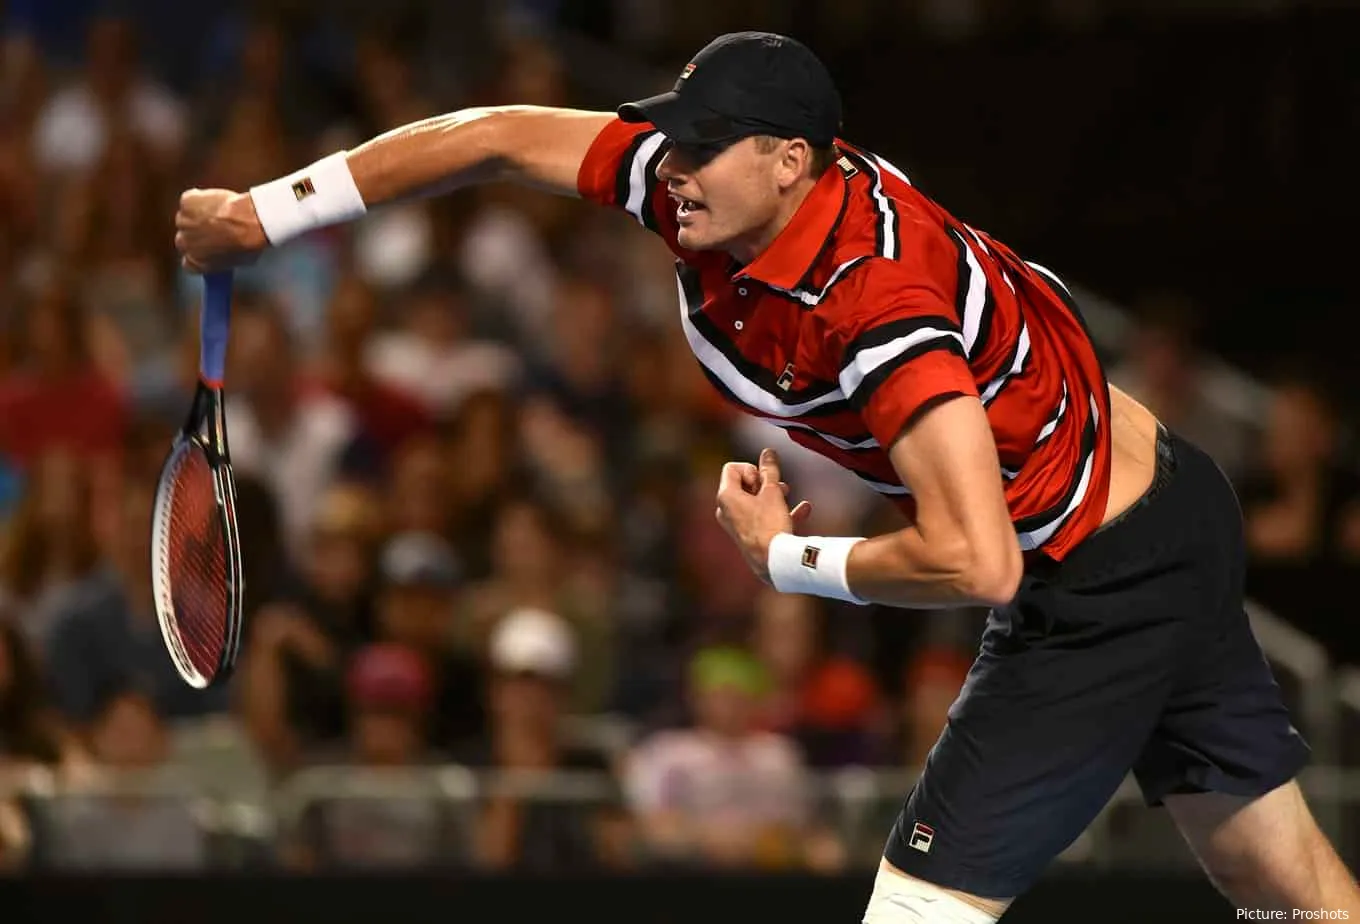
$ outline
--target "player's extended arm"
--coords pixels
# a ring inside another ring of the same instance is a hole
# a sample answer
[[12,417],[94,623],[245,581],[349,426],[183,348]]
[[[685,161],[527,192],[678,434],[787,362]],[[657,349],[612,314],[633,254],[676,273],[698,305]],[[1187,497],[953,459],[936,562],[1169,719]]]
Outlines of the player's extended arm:
[[355,219],[372,207],[401,200],[440,194],[460,187],[491,181],[510,181],[565,195],[576,195],[578,171],[594,139],[613,116],[607,113],[529,106],[466,109],[411,123],[378,136],[349,151],[337,152],[289,175],[243,192],[227,190],[189,190],[182,194],[176,220],[176,245],[189,269],[200,271],[230,266],[271,245],[277,246],[310,230]]
[[1017,592],[1023,568],[1021,553],[1003,492],[999,461],[984,409],[976,396],[955,396],[924,411],[893,444],[889,455],[904,484],[910,484],[917,509],[916,521],[901,530],[873,538],[800,537],[786,531],[771,539],[767,555],[771,579],[777,589],[912,608],[935,608],[965,605],[997,606],[1009,602]]

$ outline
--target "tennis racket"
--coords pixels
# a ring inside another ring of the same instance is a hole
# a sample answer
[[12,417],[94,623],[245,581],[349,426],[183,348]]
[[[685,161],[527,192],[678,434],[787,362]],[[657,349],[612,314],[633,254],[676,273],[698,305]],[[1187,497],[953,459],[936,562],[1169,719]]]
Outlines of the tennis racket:
[[229,459],[222,390],[230,317],[232,278],[230,272],[205,275],[201,325],[200,378],[187,420],[174,441],[160,474],[155,499],[152,526],[152,583],[159,625],[170,659],[186,684],[201,690],[226,679],[234,667],[241,636],[243,586],[235,504],[235,486]]

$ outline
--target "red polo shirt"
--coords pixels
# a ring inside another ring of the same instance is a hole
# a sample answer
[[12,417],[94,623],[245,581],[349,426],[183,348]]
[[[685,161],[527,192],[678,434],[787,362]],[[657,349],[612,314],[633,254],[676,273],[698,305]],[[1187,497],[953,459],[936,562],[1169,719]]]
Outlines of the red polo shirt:
[[915,508],[886,451],[919,413],[948,396],[980,397],[990,421],[1003,471],[1006,496],[1021,546],[1059,559],[1101,523],[1110,473],[1109,396],[1103,371],[1067,287],[1051,272],[1021,259],[1002,244],[954,218],[912,186],[903,173],[877,156],[840,142],[843,158],[819,180],[785,229],[760,256],[744,268],[723,252],[691,253],[678,245],[674,204],[654,174],[666,141],[652,125],[612,122],[597,137],[579,171],[578,188],[584,198],[624,210],[664,239],[676,255],[681,321],[690,346],[708,378],[730,402],[787,430],[795,441],[830,458],[912,512]]

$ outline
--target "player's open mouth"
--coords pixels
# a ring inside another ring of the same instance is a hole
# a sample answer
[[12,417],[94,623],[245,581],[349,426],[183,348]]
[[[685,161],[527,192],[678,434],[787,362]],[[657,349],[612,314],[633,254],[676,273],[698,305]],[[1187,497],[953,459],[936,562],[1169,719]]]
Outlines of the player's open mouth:
[[688,215],[705,208],[702,204],[696,201],[671,193],[669,197],[677,203],[677,215],[682,217]]

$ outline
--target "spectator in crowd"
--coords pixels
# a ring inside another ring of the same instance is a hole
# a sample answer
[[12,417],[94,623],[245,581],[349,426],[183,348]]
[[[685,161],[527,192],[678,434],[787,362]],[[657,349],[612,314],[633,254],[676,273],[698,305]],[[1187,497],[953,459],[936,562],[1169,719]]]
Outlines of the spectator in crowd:
[[471,657],[455,650],[452,640],[461,584],[458,562],[445,541],[431,534],[407,533],[393,537],[382,550],[378,576],[379,587],[370,625],[365,598],[368,588],[368,528],[361,522],[339,522],[341,517],[364,517],[363,512],[335,510],[336,520],[319,529],[311,559],[312,587],[291,603],[280,603],[261,611],[252,629],[250,657],[243,666],[247,682],[241,688],[245,713],[259,747],[280,770],[294,766],[316,749],[330,747],[345,734],[343,664],[368,639],[408,645],[426,659],[433,678],[435,704],[426,733],[433,747],[448,749],[479,734],[483,726],[480,672]]
[[613,514],[611,487],[612,473],[605,463],[611,455],[603,436],[585,423],[567,413],[555,399],[544,394],[536,394],[524,401],[519,416],[519,435],[527,470],[542,497],[551,503],[566,526],[576,531],[589,532],[609,528]]
[[234,466],[244,474],[256,476],[269,486],[279,504],[286,546],[290,555],[296,557],[304,543],[307,529],[325,487],[342,473],[346,454],[360,435],[358,422],[341,400],[306,388],[290,332],[278,308],[266,298],[258,299],[239,295],[233,316],[227,374],[232,386],[228,394],[226,415]]
[[168,729],[150,697],[131,686],[107,691],[87,728],[97,777],[106,773],[140,785],[128,792],[75,791],[45,805],[39,813],[39,841],[45,862],[60,869],[90,871],[135,870],[193,870],[206,866],[208,855],[207,835],[176,787],[179,771],[171,761]]
[[41,240],[43,211],[42,167],[33,142],[39,113],[47,96],[48,75],[41,51],[31,36],[21,32],[0,37],[0,213],[5,217],[0,223],[0,292],[12,297],[17,282],[27,276]]
[[[17,783],[30,768],[45,768],[76,777],[88,764],[87,755],[58,712],[48,701],[39,663],[27,641],[4,612],[0,612],[0,784]],[[0,798],[0,870],[14,867],[25,861],[32,847],[32,834],[29,820],[19,804],[10,798]]]
[[39,660],[11,619],[0,617],[0,766],[7,770],[21,769],[26,766],[43,766],[61,769],[76,769],[84,762],[83,748],[69,730],[63,717],[49,700]]
[[249,622],[239,695],[244,717],[259,748],[279,768],[296,765],[310,748],[338,739],[344,731],[343,708],[337,676],[345,657],[372,634],[373,557],[379,540],[380,514],[376,498],[361,485],[337,484],[328,489],[317,512],[299,568],[274,599],[267,599]]
[[113,133],[125,126],[146,144],[148,152],[163,169],[173,166],[181,153],[185,135],[185,118],[181,104],[173,95],[141,73],[136,35],[131,23],[111,16],[98,16],[89,22],[83,73],[50,99],[40,115],[36,140],[38,160],[52,171],[63,174],[89,169],[103,155]]
[[[26,467],[42,455],[51,451],[72,451],[107,468],[116,460],[126,422],[123,399],[112,381],[94,364],[90,341],[91,323],[70,280],[54,278],[8,317],[16,362],[0,382],[0,452]],[[81,408],[81,413],[70,413],[70,408]]]
[[[509,611],[494,625],[487,648],[490,675],[490,727],[481,741],[456,755],[468,766],[499,775],[489,778],[494,789],[483,805],[476,833],[476,854],[479,864],[492,870],[555,871],[619,866],[626,862],[629,832],[607,756],[594,749],[566,744],[562,723],[564,694],[576,669],[576,645],[568,622],[550,611],[523,607]],[[550,773],[584,774],[603,785],[579,789],[534,785]]]
[[296,55],[282,22],[264,13],[242,27],[240,37],[222,71],[213,72],[194,109],[195,156],[205,160],[201,177],[206,185],[236,182],[255,183],[286,169],[291,155],[300,154],[300,139],[317,136],[329,112],[308,80],[299,80],[301,57]]
[[151,569],[150,524],[155,482],[149,479],[128,479],[123,490],[124,519],[114,541],[106,543],[105,564],[77,595],[69,595],[57,610],[46,655],[46,675],[57,707],[71,719],[83,723],[92,722],[110,691],[133,687],[146,691],[158,714],[173,720],[224,712],[228,705],[225,687],[202,691],[187,688],[166,655],[157,619],[149,576]]
[[899,699],[899,752],[894,764],[915,769],[923,768],[930,751],[944,729],[950,708],[960,693],[972,660],[951,646],[929,645],[922,647],[908,657],[902,671]]
[[1335,389],[1318,375],[1299,369],[1281,376],[1275,385],[1267,415],[1259,468],[1240,488],[1249,554],[1247,585],[1249,595],[1323,640],[1337,658],[1360,664],[1360,645],[1355,642],[1357,634],[1337,602],[1348,598],[1360,573],[1360,476],[1343,462],[1341,424]]
[[448,492],[448,529],[472,579],[486,578],[492,568],[492,536],[495,530],[496,512],[525,480],[518,444],[518,407],[509,395],[494,389],[480,389],[468,395],[443,430],[441,484]]
[[430,747],[426,733],[434,697],[433,675],[426,658],[419,652],[398,643],[381,643],[364,647],[354,654],[347,668],[346,691],[351,718],[348,742],[352,758],[357,765],[371,767],[397,767],[418,765],[438,756],[438,752]]
[[855,660],[828,648],[828,616],[823,601],[810,596],[781,594],[765,588],[758,597],[753,648],[771,676],[771,689],[763,708],[766,728],[782,733],[798,743],[810,767],[825,768],[850,765],[871,766],[879,759],[883,715],[874,678],[869,671]]
[[473,329],[472,306],[467,288],[450,273],[440,270],[429,270],[403,292],[396,302],[397,323],[392,330],[373,332],[365,341],[367,366],[378,379],[417,398],[432,416],[445,419],[457,413],[464,400],[475,392],[504,390],[518,383],[521,361],[507,345],[478,337]]
[[424,434],[407,441],[396,453],[383,486],[386,493],[384,504],[388,527],[393,531],[418,532],[447,535],[457,515],[453,490],[456,477],[452,467],[456,462],[447,445],[435,434]]
[[367,347],[377,332],[378,308],[375,293],[360,277],[349,275],[340,280],[327,312],[327,337],[322,349],[318,370],[320,383],[330,394],[344,402],[362,430],[371,437],[384,462],[408,440],[428,430],[432,424],[431,414],[413,393],[373,375],[366,360]]
[[534,388],[548,397],[554,406],[604,442],[605,450],[612,455],[622,450],[627,438],[628,408],[622,369],[616,359],[627,343],[627,319],[623,317],[611,291],[599,281],[568,277],[557,283],[553,307],[551,340],[539,357],[532,374]]
[[1160,293],[1145,297],[1137,308],[1138,323],[1127,355],[1111,370],[1111,381],[1150,408],[1164,424],[1207,451],[1232,479],[1242,475],[1247,458],[1249,433],[1237,420],[1223,414],[1209,394],[1213,384],[1208,357],[1202,352],[1198,324],[1202,314],[1191,300],[1173,293]]
[[174,269],[163,260],[163,242],[168,229],[164,210],[173,200],[166,176],[155,171],[144,141],[125,126],[112,130],[99,158],[91,168],[72,177],[63,187],[61,197],[55,204],[55,254],[63,276],[78,266],[79,296],[90,308],[90,350],[95,361],[114,382],[124,384],[136,359],[164,348],[173,340],[175,318],[165,297]]
[[769,692],[769,677],[763,665],[744,649],[718,647],[701,650],[691,662],[689,680],[694,725],[658,732],[643,740],[628,758],[625,778],[630,805],[638,817],[641,836],[648,852],[671,862],[720,867],[783,866],[801,860],[815,830],[814,805],[806,766],[795,742],[784,735],[759,729],[761,703]]
[[483,664],[473,655],[459,648],[456,642],[465,592],[463,568],[450,544],[442,537],[425,533],[406,533],[391,538],[383,549],[380,567],[381,586],[377,608],[376,639],[406,645],[422,654],[431,670],[435,705],[427,732],[432,745],[447,753],[485,734],[487,718]]
[[0,553],[0,602],[7,605],[9,617],[42,655],[64,607],[81,596],[86,583],[94,576],[99,559],[99,542],[94,530],[93,491],[90,468],[81,458],[54,451],[39,458],[31,469],[22,502],[8,529]]
[[576,664],[568,689],[570,705],[577,711],[588,712],[602,709],[612,685],[612,632],[606,602],[582,586],[582,576],[574,567],[579,549],[575,537],[556,506],[537,498],[528,496],[508,500],[496,511],[491,542],[491,574],[469,589],[466,631],[472,633],[470,644],[479,646],[504,614],[521,606],[559,613],[573,627]]
[[297,869],[418,868],[466,861],[466,833],[458,826],[459,812],[442,798],[432,778],[418,772],[446,758],[430,747],[425,732],[434,702],[433,677],[426,659],[418,652],[394,642],[365,646],[352,656],[346,670],[345,690],[350,730],[342,747],[320,757],[388,776],[408,772],[406,794],[389,798],[322,798],[309,805],[285,855],[289,865]]

